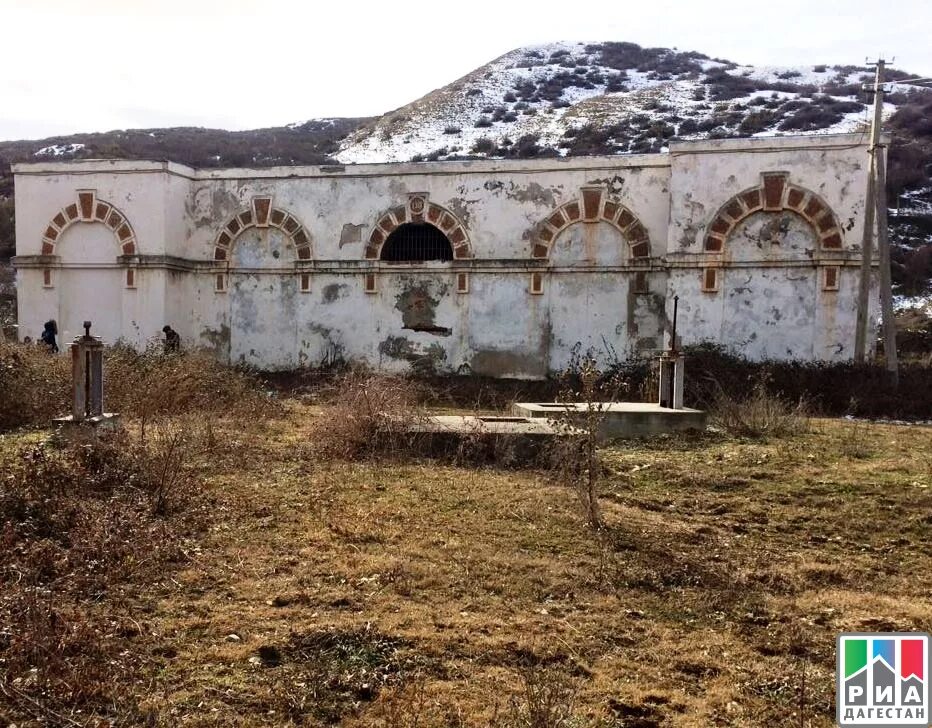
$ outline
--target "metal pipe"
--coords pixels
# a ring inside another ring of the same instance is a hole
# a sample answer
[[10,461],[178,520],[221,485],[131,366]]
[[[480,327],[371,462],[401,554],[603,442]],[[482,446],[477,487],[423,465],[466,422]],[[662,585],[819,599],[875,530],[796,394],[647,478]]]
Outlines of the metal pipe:
[[669,386],[669,394],[668,405],[672,410],[675,406],[675,384],[676,362],[677,357],[676,350],[676,335],[678,311],[678,294],[673,297],[674,306],[672,326],[670,352],[670,359],[668,364]]
[[671,347],[670,345],[671,353],[676,353],[676,332],[677,326],[678,304],[678,294],[673,297],[674,306],[672,328]]

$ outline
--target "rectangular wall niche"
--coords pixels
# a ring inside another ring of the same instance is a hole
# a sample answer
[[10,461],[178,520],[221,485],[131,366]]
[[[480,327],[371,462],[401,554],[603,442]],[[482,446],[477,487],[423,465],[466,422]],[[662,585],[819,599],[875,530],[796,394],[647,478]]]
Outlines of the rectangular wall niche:
[[836,266],[828,266],[823,269],[823,290],[830,291],[835,291],[839,290],[839,268]]
[[222,293],[226,292],[227,288],[227,284],[226,275],[222,273],[215,274],[215,292]]
[[635,273],[633,285],[633,291],[637,294],[644,294],[649,292],[647,273],[644,271],[639,271]]
[[365,276],[364,288],[366,293],[377,293],[376,280],[376,275],[373,273],[366,273]]
[[310,292],[310,274],[306,273],[300,273],[300,291],[304,293]]
[[530,289],[530,293],[536,295],[541,295],[543,292],[543,283],[542,274],[538,272],[531,273]]
[[135,269],[131,268],[127,268],[125,274],[126,272],[125,280],[126,288],[131,289],[136,288],[136,280]]
[[457,292],[464,294],[469,292],[469,281],[468,274],[464,273],[457,273]]
[[49,288],[53,287],[52,272],[50,268],[43,268],[43,287]]
[[706,292],[716,292],[719,288],[719,284],[718,269],[714,268],[704,268],[702,275],[702,290]]

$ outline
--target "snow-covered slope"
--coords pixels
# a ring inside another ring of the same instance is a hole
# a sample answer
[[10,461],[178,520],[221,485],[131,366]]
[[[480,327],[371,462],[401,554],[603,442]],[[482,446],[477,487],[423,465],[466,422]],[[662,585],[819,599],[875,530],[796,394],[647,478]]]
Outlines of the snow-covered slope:
[[[646,49],[630,43],[590,43],[562,42],[516,49],[468,75],[356,130],[341,143],[337,158],[344,163],[405,161],[465,157],[525,157],[552,154],[622,153],[660,151],[669,139],[811,133],[831,133],[864,128],[869,121],[869,107],[859,85],[871,77],[862,68],[819,65],[790,68],[743,66],[697,54],[667,49]],[[888,103],[884,112],[893,113],[897,106]]]

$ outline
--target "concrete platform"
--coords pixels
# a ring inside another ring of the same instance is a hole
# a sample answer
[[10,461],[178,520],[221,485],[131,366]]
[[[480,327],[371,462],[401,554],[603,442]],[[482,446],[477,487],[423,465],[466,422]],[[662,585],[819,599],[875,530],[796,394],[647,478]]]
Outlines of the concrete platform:
[[494,462],[501,465],[515,465],[537,461],[551,450],[554,438],[572,436],[572,432],[543,418],[533,418],[518,416],[461,416],[446,415],[426,417],[408,425],[407,430],[418,435],[418,446],[426,455],[460,457],[483,462]]
[[77,422],[72,415],[56,418],[52,421],[58,437],[74,443],[89,443],[117,432],[122,428],[122,420],[120,415],[116,413],[103,413]]
[[525,416],[473,416],[442,415],[428,417],[414,424],[412,431],[452,431],[464,433],[470,433],[479,432],[491,434],[523,434],[533,436],[545,436],[559,434],[553,424],[535,417]]
[[[601,439],[647,436],[684,430],[704,430],[707,425],[707,412],[688,408],[672,409],[652,403],[611,402],[607,403],[593,403],[593,407],[597,408],[598,434]],[[512,411],[515,416],[544,419],[554,422],[574,424],[578,427],[585,427],[588,404],[578,403],[514,403]]]

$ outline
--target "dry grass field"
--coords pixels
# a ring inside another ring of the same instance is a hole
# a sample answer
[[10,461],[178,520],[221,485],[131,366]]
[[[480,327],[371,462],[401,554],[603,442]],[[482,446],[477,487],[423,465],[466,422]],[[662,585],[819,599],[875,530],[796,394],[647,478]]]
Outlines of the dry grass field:
[[[197,504],[197,517],[150,536],[153,554],[171,540],[171,552],[152,569],[136,569],[105,589],[73,596],[73,612],[96,615],[96,646],[116,667],[100,679],[107,683],[78,702],[57,700],[35,688],[44,668],[15,673],[7,648],[20,626],[0,624],[0,720],[24,725],[353,726],[833,726],[835,638],[840,630],[932,630],[932,428],[814,419],[807,433],[764,440],[738,439],[721,434],[616,443],[604,449],[600,500],[605,529],[588,529],[575,490],[544,471],[455,466],[416,458],[340,459],[321,446],[338,409],[288,399],[275,413],[263,419],[216,420],[205,447],[183,464],[198,482],[184,498]],[[0,436],[0,472],[6,472],[45,432]]]

